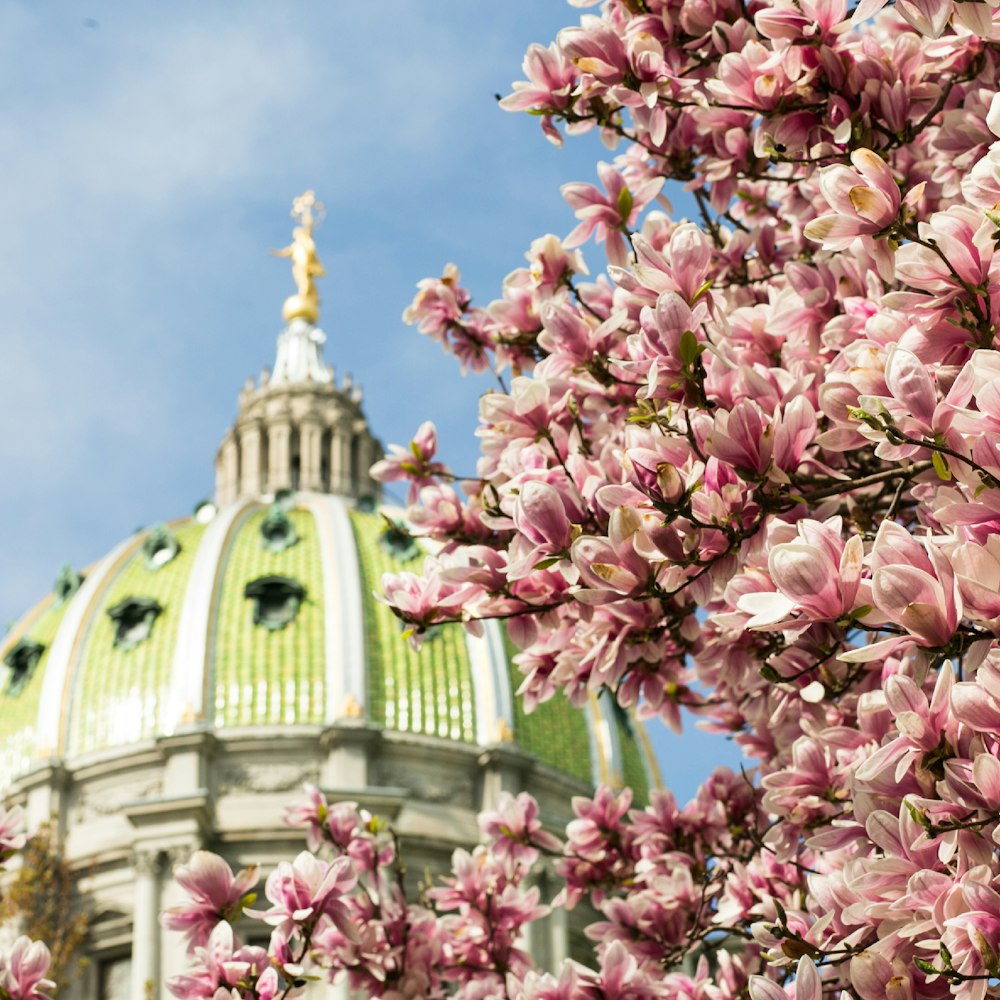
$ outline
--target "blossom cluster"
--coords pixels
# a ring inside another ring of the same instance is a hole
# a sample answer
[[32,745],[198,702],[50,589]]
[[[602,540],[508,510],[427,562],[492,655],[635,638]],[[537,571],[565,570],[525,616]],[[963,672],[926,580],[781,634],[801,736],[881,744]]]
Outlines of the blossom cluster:
[[[522,942],[523,927],[548,913],[526,880],[542,851],[557,852],[563,845],[540,827],[536,804],[526,796],[501,798],[497,811],[480,817],[486,842],[471,851],[455,851],[451,875],[435,886],[409,886],[393,830],[352,802],[329,803],[319,789],[309,787],[307,801],[288,810],[287,822],[306,831],[307,848],[291,862],[282,862],[268,875],[263,889],[270,908],[254,909],[258,876],[255,866],[235,874],[223,858],[201,850],[174,874],[188,899],[162,916],[164,926],[187,936],[190,968],[167,981],[171,993],[182,1000],[265,1000],[301,996],[309,982],[320,977],[342,981],[364,996],[394,999],[452,996],[474,1000],[501,994],[506,982],[535,974]],[[249,918],[272,927],[267,948],[243,943],[238,933]]]
[[[7,949],[0,948],[0,996],[6,1000],[52,1000],[48,991],[55,987],[55,983],[45,977],[50,968],[51,956],[47,946],[44,942],[30,940],[27,936],[19,935]],[[26,845],[23,810],[17,806],[6,810],[0,805],[0,867]]]
[[[516,646],[526,708],[563,695],[581,705],[596,691],[679,729],[685,716],[735,740],[755,765],[754,777],[716,775],[682,811],[664,794],[642,812],[601,791],[567,832],[564,903],[586,896],[601,912],[592,974],[570,965],[552,980],[531,972],[533,997],[643,996],[812,1000],[841,991],[863,1000],[1000,994],[1000,463],[1000,7],[952,0],[865,0],[851,12],[843,0],[607,0],[546,47],[532,46],[505,109],[532,113],[552,142],[596,129],[611,154],[597,169],[599,184],[571,183],[562,190],[576,228],[536,240],[495,301],[476,307],[452,264],[441,279],[425,279],[405,317],[475,370],[493,369],[502,385],[481,400],[477,479],[459,482],[435,459],[432,428],[424,427],[405,458],[376,467],[378,477],[411,484],[410,530],[437,543],[423,573],[385,578],[384,593],[416,645],[432,625],[501,619]],[[607,270],[592,280],[580,248],[593,241]],[[675,218],[665,196],[690,203],[693,219]],[[663,971],[700,957],[692,975]]]

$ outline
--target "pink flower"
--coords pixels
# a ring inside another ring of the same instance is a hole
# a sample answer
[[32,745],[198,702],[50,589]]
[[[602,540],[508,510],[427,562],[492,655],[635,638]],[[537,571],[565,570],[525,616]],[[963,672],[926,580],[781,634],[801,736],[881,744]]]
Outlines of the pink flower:
[[545,482],[533,480],[523,486],[515,501],[513,516],[514,525],[519,533],[512,543],[508,573],[510,579],[520,579],[531,574],[542,561],[553,563],[568,560],[573,531],[562,495],[551,485]]
[[[992,887],[976,881],[970,875],[948,895],[943,908],[944,920],[943,944],[948,948],[954,968],[965,976],[981,977],[986,973],[996,974],[1000,964],[1000,895]],[[986,983],[981,980],[969,984],[962,994],[976,1000],[984,995]]]
[[523,859],[534,859],[537,855],[537,849],[556,852],[561,849],[561,842],[554,836],[544,831],[538,816],[538,804],[529,794],[522,792],[515,799],[508,791],[500,794],[496,811],[481,814],[479,818],[480,827],[485,836],[496,839],[491,849],[498,858],[509,857],[514,860]]
[[307,845],[310,851],[316,852],[325,840],[324,829],[329,811],[328,805],[325,797],[319,789],[308,783],[305,787],[307,802],[301,805],[289,807],[285,814],[285,822],[288,826],[297,827],[303,826],[307,827]]
[[571,102],[571,96],[579,71],[555,43],[546,48],[537,43],[529,46],[522,65],[527,81],[518,81],[513,84],[514,92],[500,101],[500,107],[508,111],[539,110],[552,111],[563,111]]
[[646,588],[651,569],[646,560],[636,552],[634,539],[642,526],[641,518],[635,508],[623,504],[611,513],[607,538],[582,534],[573,542],[570,552],[572,561],[579,571],[581,580],[589,589],[582,589],[575,594],[577,600],[587,603],[604,603],[617,595],[634,596]]
[[469,295],[459,284],[461,277],[459,270],[454,264],[447,264],[442,277],[438,279],[425,279],[418,283],[418,294],[403,314],[403,321],[408,324],[417,324],[420,331],[439,341],[443,341],[452,325],[460,320],[469,304]]
[[793,991],[784,989],[772,980],[758,975],[750,976],[749,991],[751,1000],[788,1000],[792,997],[796,1000],[822,1000],[822,983],[815,966],[808,957],[802,956],[797,966]]
[[958,205],[933,215],[929,221],[919,223],[918,232],[921,239],[936,246],[945,259],[928,246],[912,242],[902,245],[897,252],[896,273],[901,280],[912,287],[951,297],[963,293],[963,283],[975,287],[987,280],[994,251],[992,235],[996,228],[982,213],[963,205]]
[[277,994],[267,992],[269,982],[274,982],[276,974],[271,968],[267,952],[263,947],[239,946],[231,924],[222,922],[215,926],[205,944],[194,949],[194,964],[183,974],[174,976],[166,983],[170,992],[181,1000],[196,1000],[237,997],[241,998],[246,995],[238,988],[257,982],[264,982],[264,990],[256,993],[257,1000],[264,1000]]
[[948,560],[932,545],[921,546],[902,526],[885,520],[880,527],[872,549],[872,598],[877,609],[905,629],[923,646],[943,646],[952,638],[961,615],[962,605],[955,575]]
[[794,50],[786,48],[775,51],[757,41],[749,41],[740,52],[727,52],[719,62],[718,78],[708,81],[708,89],[722,103],[734,105],[747,110],[773,110],[784,98],[788,90],[794,86],[800,64],[792,54]]
[[23,810],[19,805],[5,811],[0,810],[0,864],[17,851],[23,848],[26,842],[26,837],[23,831],[24,819]]
[[163,926],[187,935],[189,949],[204,945],[217,924],[222,921],[235,921],[246,907],[256,898],[252,891],[258,882],[256,865],[243,869],[235,876],[227,863],[217,855],[204,851],[197,851],[186,865],[175,869],[174,878],[189,896],[189,903],[165,911],[161,916]]
[[480,593],[480,588],[471,584],[455,584],[445,578],[438,563],[430,559],[426,559],[422,577],[410,572],[383,575],[381,582],[382,593],[376,593],[377,599],[387,604],[400,619],[414,627],[406,631],[406,636],[414,648],[419,648],[422,637],[431,626],[440,622],[461,619],[463,607]]
[[418,429],[408,448],[393,444],[390,448],[391,454],[375,463],[370,470],[371,477],[381,482],[406,480],[410,483],[407,503],[415,503],[422,487],[436,484],[438,477],[450,475],[447,467],[443,463],[431,461],[437,449],[436,430],[433,422],[425,421]]
[[810,520],[800,521],[797,526],[800,541],[773,545],[768,556],[768,571],[777,591],[749,593],[739,598],[738,608],[753,615],[747,623],[748,628],[783,628],[800,620],[804,623],[838,619],[854,610],[859,589],[864,549],[861,537],[853,534],[845,544],[841,519],[837,517],[823,524]]
[[[897,221],[901,204],[900,191],[890,168],[882,158],[869,149],[857,149],[850,155],[854,169],[839,164],[824,168],[820,174],[820,189],[833,211],[808,222],[803,234],[829,251],[846,250],[858,236],[870,237],[883,234]],[[882,277],[891,278],[891,255],[887,250],[877,251],[870,242],[869,247],[876,255],[876,259],[889,270]]]
[[287,939],[301,923],[313,926],[323,916],[329,917],[340,932],[350,941],[358,940],[349,910],[342,898],[357,885],[357,876],[350,860],[342,857],[326,862],[305,851],[299,854],[292,863],[281,862],[269,876],[265,885],[265,896],[274,905],[266,911],[247,911],[252,915],[278,928]]
[[16,939],[7,956],[0,955],[0,994],[12,1000],[50,1000],[49,994],[43,991],[55,988],[55,983],[45,977],[51,961],[49,949],[44,943],[32,940],[25,936],[21,936]]
[[659,192],[663,184],[663,177],[637,182],[634,189],[628,188],[621,173],[607,163],[599,163],[597,169],[606,194],[593,185],[576,182],[563,185],[562,194],[580,220],[579,225],[564,239],[564,246],[571,248],[580,246],[595,232],[597,242],[606,242],[606,250],[610,263],[623,267],[627,264],[628,254],[622,234],[634,226],[640,212]]
[[668,994],[664,985],[657,974],[649,975],[640,967],[635,955],[631,953],[622,941],[615,940],[604,952],[601,963],[599,987],[602,1000],[666,1000]]

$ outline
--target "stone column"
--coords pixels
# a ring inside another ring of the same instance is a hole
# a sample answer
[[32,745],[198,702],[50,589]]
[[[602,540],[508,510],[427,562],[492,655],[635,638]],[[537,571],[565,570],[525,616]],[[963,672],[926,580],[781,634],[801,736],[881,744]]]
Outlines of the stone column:
[[239,490],[239,449],[234,436],[230,433],[222,444],[217,461],[216,472],[216,493],[215,498],[216,504],[220,507],[232,502],[237,498]]
[[240,444],[242,463],[240,488],[239,493],[243,496],[252,496],[262,492],[261,437],[262,431],[259,423],[255,421],[247,424],[240,428]]
[[160,930],[159,926],[161,857],[158,852],[147,850],[136,850],[134,857],[134,891],[132,973],[131,995],[138,1000],[160,1000]]
[[378,486],[371,478],[369,474],[370,469],[377,459],[377,447],[374,439],[366,427],[359,434],[359,468],[356,473],[360,495],[369,494],[377,499],[378,491]]
[[481,770],[481,797],[479,807],[479,811],[489,811],[496,808],[501,793],[505,791],[515,794],[527,787],[528,774],[535,768],[536,760],[511,744],[499,744],[485,750],[480,754],[478,762]]
[[290,453],[291,423],[286,419],[280,419],[273,422],[269,427],[269,464],[267,484],[267,492],[275,492],[279,490],[291,488],[291,457]]
[[351,432],[349,426],[342,423],[333,426],[331,430],[330,473],[330,488],[331,492],[343,495],[352,495],[351,444]]
[[[161,910],[182,905],[187,902],[188,897],[172,876],[178,865],[186,865],[198,844],[190,845],[175,845],[167,851],[168,866],[167,876],[164,880],[161,898]],[[185,969],[189,962],[185,941],[180,932],[165,929],[160,927],[159,935],[161,962],[160,975],[165,979]],[[164,988],[164,997],[169,996]]]
[[321,491],[323,487],[322,480],[321,454],[322,440],[322,427],[316,419],[308,419],[302,422],[300,430],[300,485],[303,490]]
[[554,971],[558,970],[569,956],[569,916],[565,907],[555,907],[544,921],[548,924],[549,932],[550,968]]
[[381,742],[381,731],[360,718],[354,719],[347,718],[339,721],[337,725],[325,731],[321,737],[321,745],[328,755],[321,769],[320,783],[324,788],[348,790],[363,789],[369,786],[369,761],[378,750]]

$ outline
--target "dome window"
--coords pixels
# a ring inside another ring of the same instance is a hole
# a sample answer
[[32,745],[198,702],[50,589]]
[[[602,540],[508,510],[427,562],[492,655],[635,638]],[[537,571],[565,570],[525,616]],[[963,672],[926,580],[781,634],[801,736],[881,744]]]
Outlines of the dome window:
[[260,529],[263,547],[267,550],[276,553],[281,552],[295,545],[299,539],[294,527],[282,503],[276,502],[268,510],[261,524]]
[[151,572],[155,572],[174,559],[180,551],[180,545],[175,536],[162,523],[151,529],[143,544],[143,551],[145,558],[145,568]]
[[114,647],[126,651],[130,650],[150,636],[156,618],[161,614],[163,609],[157,601],[151,598],[128,597],[107,611],[108,616],[112,619],[115,630]]
[[15,697],[23,691],[37,666],[45,647],[41,643],[28,639],[21,639],[11,648],[5,657],[4,662],[8,670],[4,692],[7,696]]
[[245,586],[244,596],[254,601],[253,618],[254,624],[271,631],[281,630],[293,622],[306,595],[306,588],[296,580],[281,576],[265,576],[252,581]]
[[53,592],[55,596],[55,607],[60,607],[68,601],[76,592],[82,584],[83,576],[68,564],[64,564],[60,569],[53,586]]
[[380,545],[389,556],[399,561],[406,562],[415,558],[421,553],[415,538],[405,528],[402,523],[383,514],[385,525],[379,537]]
[[195,520],[200,524],[207,524],[213,520],[217,512],[216,505],[208,500],[203,500],[196,505],[193,512]]

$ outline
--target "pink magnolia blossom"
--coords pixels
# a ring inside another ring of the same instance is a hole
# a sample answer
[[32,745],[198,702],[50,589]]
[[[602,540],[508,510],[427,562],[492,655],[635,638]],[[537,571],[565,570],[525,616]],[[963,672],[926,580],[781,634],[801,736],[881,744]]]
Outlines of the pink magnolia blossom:
[[[901,204],[900,191],[891,170],[882,158],[870,149],[857,149],[850,155],[853,169],[842,165],[835,165],[824,169],[820,176],[820,185],[824,197],[833,211],[818,217],[807,224],[803,234],[809,239],[821,244],[824,250],[846,250],[858,236],[869,237],[885,234],[897,220]],[[891,255],[883,250],[886,244],[870,244],[884,278],[892,276]]]
[[578,71],[557,44],[552,44],[547,48],[533,43],[526,53],[522,67],[528,80],[513,83],[514,92],[500,102],[504,110],[515,111],[538,109],[549,111],[560,111],[566,108],[570,102],[570,96],[577,80]]
[[561,848],[561,842],[553,835],[543,830],[539,819],[537,802],[524,792],[515,797],[504,791],[500,797],[495,811],[481,814],[479,821],[484,835],[495,839],[494,852],[498,857],[522,857],[533,860],[538,850],[557,851]]
[[425,421],[419,428],[407,449],[397,445],[390,445],[391,455],[375,463],[370,471],[373,478],[382,482],[401,480],[410,481],[408,503],[414,503],[422,487],[435,484],[439,477],[450,475],[444,464],[432,460],[437,448],[436,429],[431,421]]
[[570,248],[582,245],[594,233],[598,242],[604,242],[609,261],[616,266],[624,266],[627,261],[627,251],[623,234],[634,226],[639,214],[658,194],[663,184],[662,178],[639,183],[634,189],[627,186],[622,174],[609,164],[599,163],[598,172],[605,193],[592,185],[575,182],[562,186],[562,194],[580,220],[579,224],[565,239],[564,244]]
[[205,945],[212,931],[220,921],[230,921],[236,919],[247,905],[253,901],[253,890],[258,882],[257,865],[243,869],[235,876],[227,863],[217,855],[204,851],[194,852],[188,863],[175,869],[174,878],[190,899],[186,904],[165,911],[161,917],[163,925],[169,929],[181,932],[187,936],[189,949]]
[[326,863],[303,850],[291,864],[282,861],[269,876],[265,884],[265,895],[272,905],[267,911],[248,911],[274,927],[287,936],[300,922],[307,921],[311,924],[323,916],[329,917],[347,940],[355,940],[357,935],[348,910],[341,898],[357,884],[357,874],[348,858],[338,858]]
[[12,1000],[50,1000],[50,996],[46,991],[54,989],[56,984],[45,977],[51,961],[49,949],[43,942],[33,941],[22,935],[16,939],[6,955],[0,954],[0,993]]
[[5,811],[0,810],[0,863],[25,846],[26,837],[23,831],[24,817],[23,811],[19,805]]
[[923,645],[936,646],[944,645],[954,634],[962,609],[961,598],[953,570],[945,557],[932,546],[922,547],[904,528],[886,520],[881,525],[872,550],[872,598],[876,608],[902,627]]
[[[267,882],[274,932],[264,958],[249,956],[225,930],[244,902],[231,873],[181,911],[202,941],[189,974],[189,995],[244,1000],[296,994],[299,977],[321,975],[370,997],[532,1000],[830,1000],[984,1000],[1000,975],[1000,547],[1000,256],[1000,113],[997,0],[865,0],[852,13],[842,0],[654,0],[572,3],[588,10],[549,47],[533,46],[505,108],[531,111],[555,141],[592,131],[615,155],[597,169],[602,185],[568,184],[563,192],[577,220],[569,239],[536,238],[485,308],[474,308],[455,268],[422,283],[406,317],[468,369],[495,371],[500,383],[479,404],[480,461],[460,488],[438,458],[430,425],[375,466],[380,479],[410,483],[410,530],[438,546],[421,571],[387,575],[383,593],[414,645],[431,629],[501,622],[515,647],[525,711],[557,698],[601,716],[595,738],[626,774],[637,773],[627,711],[730,738],[748,766],[711,775],[690,802],[603,786],[576,800],[565,832],[547,822],[560,810],[543,767],[530,772],[547,797],[500,796],[481,818],[486,843],[458,845],[450,868],[418,891],[400,875],[408,843],[353,803],[329,803],[315,789],[290,815],[312,852],[280,865]],[[528,944],[549,936],[542,915],[584,902],[586,964],[540,970]],[[593,235],[612,266],[589,283],[583,246]],[[669,185],[683,196],[684,219],[660,196]],[[8,820],[0,852],[20,844]]]
[[835,620],[850,613],[855,607],[859,589],[864,551],[861,536],[853,535],[844,543],[840,518],[835,518],[824,524],[807,520],[800,521],[797,526],[799,540],[775,545],[768,555],[768,571],[776,591],[745,594],[739,600],[738,609],[754,614],[746,625],[751,628],[780,628],[796,622]]

